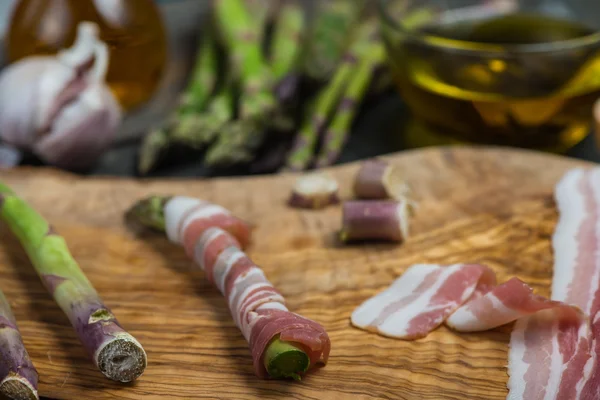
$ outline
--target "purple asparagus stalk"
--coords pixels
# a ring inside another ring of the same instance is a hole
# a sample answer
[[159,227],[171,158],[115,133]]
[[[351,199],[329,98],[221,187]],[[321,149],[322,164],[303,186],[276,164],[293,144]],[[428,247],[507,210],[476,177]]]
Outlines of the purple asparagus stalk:
[[351,125],[359,109],[361,102],[367,91],[377,69],[385,62],[385,51],[382,43],[380,42],[376,24],[372,21],[366,21],[362,37],[357,38],[358,42],[355,46],[355,54],[359,61],[355,71],[343,93],[340,101],[329,126],[325,131],[323,144],[317,157],[316,166],[321,168],[335,163],[345,144],[351,129]]
[[[352,36],[353,40],[336,70],[332,78],[317,96],[313,108],[304,122],[297,136],[292,149],[287,158],[285,169],[296,171],[307,169],[313,160],[314,152],[321,134],[327,127],[332,115],[337,108],[341,109],[342,118],[338,117],[334,129],[335,135],[329,133],[327,141],[337,143],[340,136],[336,133],[341,130],[345,132],[348,118],[353,118],[355,106],[353,94],[357,92],[357,83],[361,85],[360,90],[365,79],[369,79],[371,70],[365,75],[364,64],[360,58],[365,52],[369,45],[373,27],[369,24],[362,24],[360,30]],[[350,84],[353,90],[348,93]],[[328,152],[330,144],[328,143]]]
[[380,240],[398,242],[405,240],[408,235],[410,210],[408,202],[404,201],[373,200],[371,201],[348,201],[343,204],[343,218],[342,229],[340,235],[341,240],[345,242],[351,241],[368,240]]
[[35,400],[39,399],[37,390],[38,378],[38,374],[25,348],[12,311],[3,293],[0,290],[0,393],[11,399],[26,400]]
[[373,159],[363,162],[355,178],[353,189],[355,196],[360,199],[386,199],[403,200],[410,191],[400,172],[396,167],[381,159]]
[[0,217],[19,240],[45,286],[70,321],[86,351],[95,364],[105,376],[116,381],[125,382],[133,381],[143,373],[147,364],[146,353],[138,341],[130,334],[124,330],[108,307],[104,303],[71,254],[65,241],[48,223],[48,222],[23,200],[16,196],[10,188],[0,183]]

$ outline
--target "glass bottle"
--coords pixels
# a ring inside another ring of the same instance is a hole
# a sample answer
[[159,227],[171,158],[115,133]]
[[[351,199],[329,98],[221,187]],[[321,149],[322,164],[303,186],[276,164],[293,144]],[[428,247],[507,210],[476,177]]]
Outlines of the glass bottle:
[[109,47],[110,63],[107,78],[107,83],[125,110],[129,111],[141,105],[150,99],[159,84],[167,63],[167,38],[160,12],[153,0],[20,0],[16,5],[12,14],[7,35],[7,51],[9,62],[13,62],[28,56],[35,55],[53,54],[73,43],[78,23],[85,20],[94,22],[99,25],[101,38]]

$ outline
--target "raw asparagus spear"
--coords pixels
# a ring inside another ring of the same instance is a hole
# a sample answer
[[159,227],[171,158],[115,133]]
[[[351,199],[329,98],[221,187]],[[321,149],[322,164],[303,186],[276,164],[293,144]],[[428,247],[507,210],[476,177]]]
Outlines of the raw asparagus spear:
[[[326,127],[329,120],[344,93],[349,90],[353,93],[364,93],[364,79],[354,82],[355,78],[360,77],[360,70],[367,68],[362,65],[361,57],[370,44],[374,33],[374,26],[370,23],[363,23],[360,28],[344,57],[332,80],[322,91],[318,96],[313,110],[310,119],[306,120],[297,137],[286,163],[286,168],[295,171],[306,169],[312,161],[314,152],[319,136]],[[336,120],[336,129],[343,129],[348,117]],[[340,108],[349,108],[348,101],[342,101]],[[367,76],[367,84],[372,74],[370,70]],[[379,49],[373,55],[378,57]],[[343,96],[345,100],[349,96]],[[375,43],[376,48],[379,43]]]
[[[274,87],[272,89],[279,104],[273,118],[267,120],[267,127],[279,132],[291,132],[294,128],[295,111],[299,105],[297,95],[299,84],[301,79],[300,62],[306,31],[306,18],[304,4],[299,0],[280,0],[271,43],[269,63],[273,72]],[[263,142],[269,138],[262,138]]]
[[307,168],[311,162],[313,157],[313,153],[318,140],[319,135],[325,127],[341,96],[357,70],[358,56],[357,52],[363,45],[359,36],[357,43],[352,45],[335,74],[332,81],[319,94],[317,98],[310,118],[305,121],[297,137],[291,152],[288,156],[286,163],[286,168],[292,170],[302,170]]
[[218,78],[218,59],[216,48],[211,36],[207,33],[202,39],[199,51],[197,55],[193,71],[189,83],[187,87],[181,96],[180,103],[177,112],[179,118],[184,118],[188,115],[197,113],[206,107],[216,86]]
[[303,7],[299,4],[298,0],[294,1],[287,0],[283,3],[278,11],[278,16],[273,35],[270,63],[273,72],[273,76],[276,82],[275,91],[280,102],[286,102],[294,96],[299,77],[299,71],[296,70],[301,53],[305,30],[305,15]]
[[242,90],[240,102],[240,118],[261,116],[267,111],[271,111],[275,104],[274,98],[270,90],[271,76],[271,71],[263,55],[261,44],[261,39],[263,35],[264,21],[256,21],[250,14],[243,1],[239,0],[215,0],[214,5],[215,19],[219,34],[229,54],[230,63],[235,69],[234,76],[239,79]]
[[173,130],[171,134],[173,142],[180,143],[196,149],[201,149],[214,140],[223,126],[233,118],[235,98],[234,97],[233,86],[231,82],[227,82],[222,91],[218,93],[210,103],[206,111],[201,114],[191,114],[186,117],[181,119],[179,123]]
[[165,128],[160,128],[152,131],[145,135],[142,141],[138,163],[138,172],[143,175],[147,174],[158,162],[162,155],[166,152],[169,147],[170,143],[168,132]]
[[355,69],[357,60],[351,56],[347,56],[338,70],[330,84],[326,86],[318,96],[310,113],[310,118],[305,121],[296,138],[292,149],[286,161],[286,169],[297,171],[307,168],[312,160],[314,151],[318,140],[319,134],[325,127],[329,117],[337,103]]
[[[142,142],[138,164],[138,171],[142,174],[147,174],[157,163],[160,158],[175,140],[171,140],[172,131],[180,131],[189,132],[189,126],[196,119],[198,114],[205,108],[217,82],[218,71],[215,48],[209,36],[205,36],[201,41],[190,82],[182,95],[180,104],[170,117],[164,126],[149,132],[144,138]],[[185,135],[174,135],[178,137],[189,137]]]
[[[310,358],[303,349],[290,342],[282,341],[279,337],[275,337],[270,343],[264,353],[264,364],[267,371],[272,378],[285,378],[290,377],[296,379],[300,379],[299,372],[304,372],[310,367]],[[171,197],[165,196],[151,196],[138,202],[129,209],[126,214],[126,218],[128,222],[138,224],[144,227],[159,231],[165,233],[165,222],[164,207]]]
[[234,120],[224,127],[217,140],[208,150],[205,157],[205,164],[212,167],[233,165],[250,161],[254,156],[254,152],[261,144],[265,133],[266,125],[262,118],[257,117]]
[[104,304],[94,288],[73,258],[64,239],[49,225],[47,221],[7,186],[0,182],[0,217],[19,240],[45,286],[59,306],[68,317],[86,351],[100,371],[107,377],[116,381],[127,382],[133,381],[143,373],[147,364],[146,352],[135,338],[123,329],[111,311]]
[[[195,149],[202,149],[216,137],[220,128],[232,118],[235,99],[233,93],[233,80],[230,73],[226,73],[224,88],[212,99],[211,96],[217,81],[219,66],[216,46],[210,35],[206,36],[204,43],[195,70],[187,90],[182,96],[182,101],[172,126],[169,132],[170,143],[179,143]],[[246,4],[252,12],[252,16],[259,21],[265,21],[272,13],[272,3],[264,0],[246,0]],[[261,37],[265,34],[261,31]]]
[[262,52],[261,43],[264,21],[257,21],[250,14],[242,1],[238,0],[216,0],[214,4],[215,18],[220,36],[229,54],[229,64],[235,66],[234,76],[239,82],[241,89],[238,120],[232,121],[223,126],[217,140],[208,150],[205,161],[210,166],[227,164],[246,161],[251,158],[254,150],[261,144],[264,137],[266,122],[276,114],[277,104],[272,89],[272,79],[271,70]]
[[324,142],[317,157],[316,167],[319,168],[333,164],[337,159],[346,141],[354,117],[357,113],[361,98],[364,96],[368,88],[376,68],[384,62],[385,51],[382,43],[367,38],[364,49],[360,55],[359,65],[352,78],[340,102],[329,127],[327,129],[324,136]]
[[38,377],[38,373],[33,364],[25,348],[12,311],[4,295],[0,290],[0,393],[11,399],[36,400],[39,398],[37,393]]
[[352,37],[351,31],[357,22],[365,6],[365,0],[331,0],[317,2],[315,18],[311,24],[310,37],[307,41],[307,45],[302,58],[302,72],[316,81],[325,82],[333,75]]

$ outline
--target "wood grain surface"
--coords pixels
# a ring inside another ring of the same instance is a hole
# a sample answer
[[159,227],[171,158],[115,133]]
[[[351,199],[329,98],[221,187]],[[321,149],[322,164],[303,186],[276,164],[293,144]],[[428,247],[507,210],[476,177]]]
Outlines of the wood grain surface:
[[[578,161],[524,151],[484,148],[433,148],[394,155],[388,158],[404,170],[420,206],[412,222],[410,238],[402,245],[370,244],[343,246],[335,239],[341,218],[340,206],[318,211],[301,211],[285,206],[294,175],[210,180],[142,180],[107,178],[83,178],[47,169],[20,169],[0,173],[0,177],[46,216],[67,240],[76,259],[119,320],[146,348],[150,362],[145,373],[135,384],[125,385],[106,380],[88,361],[67,320],[43,288],[17,241],[3,225],[0,231],[0,284],[14,309],[26,345],[40,374],[40,394],[57,399],[252,399],[256,398],[327,399],[502,399],[506,397],[506,364],[510,326],[478,334],[457,334],[443,327],[419,341],[402,341],[382,337],[350,327],[349,316],[356,306],[386,287],[412,263],[482,262],[494,268],[501,282],[516,274],[544,296],[549,294],[553,256],[549,245],[557,217],[552,194],[555,183],[567,169],[585,164]],[[249,254],[286,298],[290,309],[324,324],[333,342],[330,363],[299,382],[263,381],[253,375],[251,357],[246,343],[230,317],[226,303],[216,289],[212,288],[179,248],[158,235],[132,231],[123,224],[123,212],[138,199],[151,194],[176,194],[197,196],[220,204],[257,225]],[[339,180],[344,198],[348,198],[357,163],[330,169]]]

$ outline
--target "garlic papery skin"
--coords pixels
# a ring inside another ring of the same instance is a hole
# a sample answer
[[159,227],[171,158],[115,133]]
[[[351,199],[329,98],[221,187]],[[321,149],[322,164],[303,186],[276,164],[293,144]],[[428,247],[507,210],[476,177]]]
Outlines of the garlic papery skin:
[[0,136],[5,143],[26,151],[31,151],[46,163],[66,169],[79,170],[91,168],[112,143],[123,116],[120,105],[106,84],[105,79],[109,61],[107,47],[99,38],[98,26],[89,22],[82,22],[78,27],[78,35],[72,47],[52,56],[36,56],[26,58],[8,66],[0,75]]

